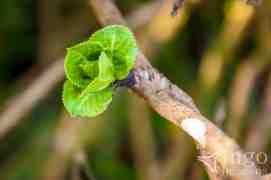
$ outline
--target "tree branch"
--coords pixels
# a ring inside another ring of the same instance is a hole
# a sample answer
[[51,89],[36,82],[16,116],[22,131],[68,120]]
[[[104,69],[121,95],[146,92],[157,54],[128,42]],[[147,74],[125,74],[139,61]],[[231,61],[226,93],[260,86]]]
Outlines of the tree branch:
[[[134,71],[136,81],[136,85],[131,89],[146,100],[151,106],[155,110],[162,116],[187,132],[199,144],[200,148],[205,150],[208,154],[219,155],[215,158],[224,170],[238,170],[238,172],[246,172],[244,173],[235,173],[230,175],[236,179],[259,179],[259,177],[256,173],[256,167],[243,153],[237,144],[232,139],[228,137],[218,128],[211,122],[201,115],[200,113],[189,96],[175,85],[171,83],[168,79],[151,66],[146,57],[140,52],[137,59]],[[100,23],[104,26],[112,24],[121,24],[126,25],[126,24],[120,13],[111,0],[88,0]],[[234,163],[230,162],[231,157],[237,153],[243,156],[242,163]]]
[[32,107],[35,105],[48,94],[51,89],[59,82],[64,79],[64,74],[63,59],[57,60],[45,71],[36,79],[34,81],[31,85],[29,85],[23,93],[17,96],[15,96],[8,101],[6,105],[6,110],[1,114],[0,121],[0,140],[12,129],[17,125],[19,121],[21,121],[25,114],[31,111]]
[[155,14],[156,14],[157,8],[158,10],[161,5],[161,0],[153,0],[155,1],[148,2],[142,5],[134,10],[127,16],[126,20],[129,25],[130,28],[132,29],[136,29],[144,26],[145,25],[149,24],[149,23]]

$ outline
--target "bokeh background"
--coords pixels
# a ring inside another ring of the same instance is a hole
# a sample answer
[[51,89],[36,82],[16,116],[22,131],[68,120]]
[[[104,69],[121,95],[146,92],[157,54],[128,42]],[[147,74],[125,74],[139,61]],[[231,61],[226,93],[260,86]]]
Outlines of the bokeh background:
[[[115,180],[130,179],[154,180],[209,179],[202,165],[197,159],[196,146],[188,136],[150,109],[146,103],[124,88],[118,89],[109,108],[104,114],[92,119],[81,119],[71,118],[64,109],[61,98],[63,81],[61,75],[35,80],[39,76],[65,55],[66,48],[88,38],[99,26],[87,0],[1,0],[0,11],[0,101],[1,105],[0,122],[0,180],[7,180]],[[271,121],[271,0],[265,0],[260,6],[253,6],[239,0],[187,0],[176,16],[172,18],[171,13],[174,0],[115,0],[137,38],[139,45],[153,64],[172,81],[191,95],[201,112],[237,141],[244,150],[254,152],[266,152],[268,161],[260,164],[265,173],[269,172],[270,131]],[[43,89],[42,95],[31,89],[33,82]],[[42,86],[53,79],[57,83]],[[22,94],[26,94],[22,99]]]

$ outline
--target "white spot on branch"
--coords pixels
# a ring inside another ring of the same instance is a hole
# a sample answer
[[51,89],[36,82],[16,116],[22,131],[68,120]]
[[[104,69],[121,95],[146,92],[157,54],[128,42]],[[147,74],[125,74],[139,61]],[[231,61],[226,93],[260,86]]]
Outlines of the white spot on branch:
[[143,71],[143,76],[145,80],[148,80],[149,78],[149,73],[147,71]]
[[206,125],[201,120],[194,118],[187,118],[182,121],[181,126],[185,132],[186,131],[190,136],[192,136],[194,140],[195,140],[203,147],[205,147],[206,141],[206,130],[207,132]]
[[162,89],[166,88],[168,85],[168,80],[164,77],[163,77],[160,82],[160,85]]

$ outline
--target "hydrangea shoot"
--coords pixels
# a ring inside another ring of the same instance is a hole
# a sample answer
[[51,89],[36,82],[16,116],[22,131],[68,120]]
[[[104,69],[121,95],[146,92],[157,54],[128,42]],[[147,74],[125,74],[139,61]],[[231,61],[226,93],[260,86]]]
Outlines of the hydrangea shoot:
[[83,117],[93,117],[105,111],[112,100],[113,93],[114,87],[113,89],[114,82],[121,80],[126,79],[134,64],[138,49],[136,43],[135,39],[131,31],[127,27],[119,25],[111,25],[113,26],[108,26],[96,32],[86,41],[67,49],[67,54],[65,58],[65,63],[64,63],[67,79],[64,85],[63,96],[63,102],[65,107],[72,116]]

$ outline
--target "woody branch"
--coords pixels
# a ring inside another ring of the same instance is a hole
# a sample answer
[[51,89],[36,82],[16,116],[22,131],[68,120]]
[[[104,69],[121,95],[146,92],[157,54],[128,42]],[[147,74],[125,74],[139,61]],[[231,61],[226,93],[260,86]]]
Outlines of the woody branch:
[[[210,121],[203,116],[201,114],[193,102],[190,96],[189,96],[183,91],[171,82],[154,68],[150,64],[144,54],[140,52],[137,58],[135,67],[134,68],[134,74],[136,82],[132,89],[136,93],[147,101],[154,110],[166,119],[185,131],[197,142],[200,148],[209,154],[217,154],[216,159],[222,170],[238,170],[238,172],[246,172],[244,173],[235,173],[229,174],[235,179],[244,179],[248,180],[256,179],[260,179],[259,175],[257,175],[257,169],[254,163],[250,161],[236,143],[231,138],[227,136],[217,127]],[[119,11],[112,1],[108,0],[88,0],[101,25],[120,24],[127,25]],[[231,157],[237,153],[244,156],[242,156],[242,163],[234,163],[230,161]],[[222,171],[217,173],[223,173]]]

